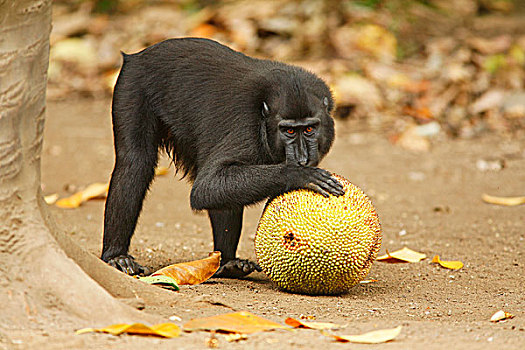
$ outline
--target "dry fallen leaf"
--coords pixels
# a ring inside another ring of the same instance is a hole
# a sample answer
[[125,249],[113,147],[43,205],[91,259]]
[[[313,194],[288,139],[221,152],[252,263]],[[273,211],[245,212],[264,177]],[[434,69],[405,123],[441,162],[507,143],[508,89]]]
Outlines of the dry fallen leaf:
[[387,249],[386,254],[377,258],[376,260],[381,261],[393,263],[400,262],[410,262],[415,263],[421,260],[426,258],[425,254],[414,251],[406,247],[402,248],[402,249],[389,253]]
[[492,196],[487,194],[483,194],[482,196],[482,200],[487,203],[500,205],[511,206],[515,206],[523,204],[525,204],[525,196],[513,197],[502,197]]
[[111,325],[107,327],[101,328],[87,328],[81,329],[76,331],[76,334],[82,334],[90,332],[99,332],[108,333],[114,335],[119,335],[125,333],[136,335],[147,335],[158,336],[168,338],[178,337],[180,334],[180,328],[176,325],[172,323],[165,323],[154,325],[150,327],[140,323],[135,323],[133,324],[117,324]]
[[96,198],[106,198],[109,187],[108,183],[93,183],[88,186],[82,191],[76,193],[69,197],[58,200],[55,204],[61,208],[77,208],[83,203],[91,199]]
[[359,335],[353,335],[337,336],[333,335],[331,336],[340,342],[347,342],[367,344],[375,344],[387,342],[392,340],[396,338],[401,332],[402,326],[397,327],[392,329],[385,329],[381,330],[373,331]]
[[152,276],[163,275],[171,277],[176,281],[178,285],[193,285],[201,283],[210,278],[220,267],[220,260],[221,252],[216,251],[209,254],[209,257],[204,259],[171,265],[163,268],[153,273]]
[[286,324],[295,328],[304,328],[321,330],[332,329],[341,328],[341,325],[335,324],[336,323],[324,322],[314,322],[302,321],[292,318],[287,318],[285,321]]
[[241,312],[231,313],[215,316],[191,320],[183,326],[184,331],[188,331],[188,332],[201,330],[208,331],[218,331],[234,333],[249,334],[261,331],[264,331],[276,329],[289,329],[288,327],[257,316],[249,312],[243,311]]
[[51,205],[55,203],[56,202],[58,198],[58,194],[56,193],[50,195],[44,196],[44,200],[47,204]]
[[493,322],[498,322],[503,320],[510,319],[514,317],[515,316],[511,314],[502,310],[498,310],[491,318],[490,321]]
[[438,255],[435,255],[432,260],[431,262],[433,263],[437,263],[443,267],[455,270],[460,269],[464,266],[462,262],[460,261],[442,261],[439,257]]

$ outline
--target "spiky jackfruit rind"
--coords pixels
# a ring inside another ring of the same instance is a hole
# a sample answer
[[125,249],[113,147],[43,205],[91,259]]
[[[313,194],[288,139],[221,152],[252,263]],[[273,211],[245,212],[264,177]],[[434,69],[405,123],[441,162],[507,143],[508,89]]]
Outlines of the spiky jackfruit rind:
[[340,176],[334,175],[344,186],[345,195],[339,197],[331,196],[327,198],[310,190],[302,189],[289,192],[275,198],[266,206],[258,226],[255,241],[255,250],[259,264],[267,275],[282,289],[290,292],[315,295],[335,295],[345,293],[367,275],[380,248],[382,236],[380,221],[374,207],[368,197],[359,188]]

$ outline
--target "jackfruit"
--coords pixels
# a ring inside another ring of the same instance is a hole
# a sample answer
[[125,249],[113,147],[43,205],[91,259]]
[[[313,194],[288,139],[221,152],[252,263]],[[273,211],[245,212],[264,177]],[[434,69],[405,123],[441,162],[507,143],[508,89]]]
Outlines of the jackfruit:
[[333,174],[344,186],[345,194],[339,197],[333,196],[325,197],[318,193],[307,189],[300,189],[285,193],[275,198],[268,203],[259,222],[255,238],[255,251],[259,264],[271,280],[284,290],[295,293],[318,295],[335,295],[345,293],[367,275],[381,245],[382,234],[380,222],[374,206],[362,190],[342,177]]

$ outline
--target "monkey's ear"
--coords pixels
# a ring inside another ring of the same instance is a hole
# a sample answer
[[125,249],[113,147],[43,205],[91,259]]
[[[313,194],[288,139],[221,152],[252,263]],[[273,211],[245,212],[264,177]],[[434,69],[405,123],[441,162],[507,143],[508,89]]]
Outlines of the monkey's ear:
[[262,114],[264,117],[268,117],[270,112],[269,108],[266,102],[263,102],[262,113]]
[[323,99],[323,104],[325,108],[328,113],[331,113],[333,108],[333,105],[331,105],[329,98],[325,96]]

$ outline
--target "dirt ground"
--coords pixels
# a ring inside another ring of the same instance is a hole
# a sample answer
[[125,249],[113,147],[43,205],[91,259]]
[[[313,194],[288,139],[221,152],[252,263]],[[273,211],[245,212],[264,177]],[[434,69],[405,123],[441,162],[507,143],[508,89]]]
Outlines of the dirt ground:
[[[369,194],[379,213],[384,231],[383,243],[380,254],[406,246],[426,254],[428,258],[417,264],[398,264],[374,263],[369,276],[379,282],[354,287],[348,294],[335,297],[318,297],[290,294],[278,290],[263,273],[256,273],[243,280],[213,280],[198,286],[182,287],[172,306],[145,305],[145,311],[167,316],[178,315],[181,324],[193,318],[245,310],[281,323],[286,317],[315,316],[317,320],[347,325],[336,334],[354,334],[402,325],[402,333],[395,341],[377,346],[335,343],[317,331],[305,330],[258,333],[239,343],[228,343],[218,335],[219,347],[229,349],[308,348],[463,349],[523,349],[525,345],[525,206],[503,207],[483,203],[480,196],[484,192],[495,195],[525,195],[525,141],[489,135],[474,139],[451,140],[443,136],[434,140],[431,152],[413,153],[392,145],[388,140],[388,133],[353,121],[337,121],[337,135],[334,147],[321,166],[346,177]],[[67,195],[65,187],[81,187],[93,182],[108,181],[113,165],[113,155],[109,100],[81,100],[66,102],[49,102],[42,162],[42,180],[45,194]],[[131,247],[131,252],[140,262],[153,268],[205,257],[212,248],[211,233],[207,216],[191,212],[189,205],[189,185],[172,174],[156,178],[147,199]],[[184,349],[205,348],[209,333],[187,333],[170,340],[125,336],[117,337],[101,334],[75,335],[71,333],[48,334],[33,341],[41,348],[171,348]],[[57,222],[81,245],[97,256],[101,249],[104,201],[95,199],[76,209],[51,208]],[[246,211],[242,240],[237,254],[241,257],[255,259],[253,244],[254,234],[262,207],[258,205]],[[462,260],[466,265],[459,271],[447,270],[429,262],[435,253],[448,260]],[[503,160],[506,165],[502,171],[484,172],[477,168],[476,161],[491,158]],[[517,316],[513,319],[495,324],[488,320],[500,308]],[[184,295],[201,298],[201,308],[189,308],[184,305]],[[161,165],[170,164],[164,156]]]

